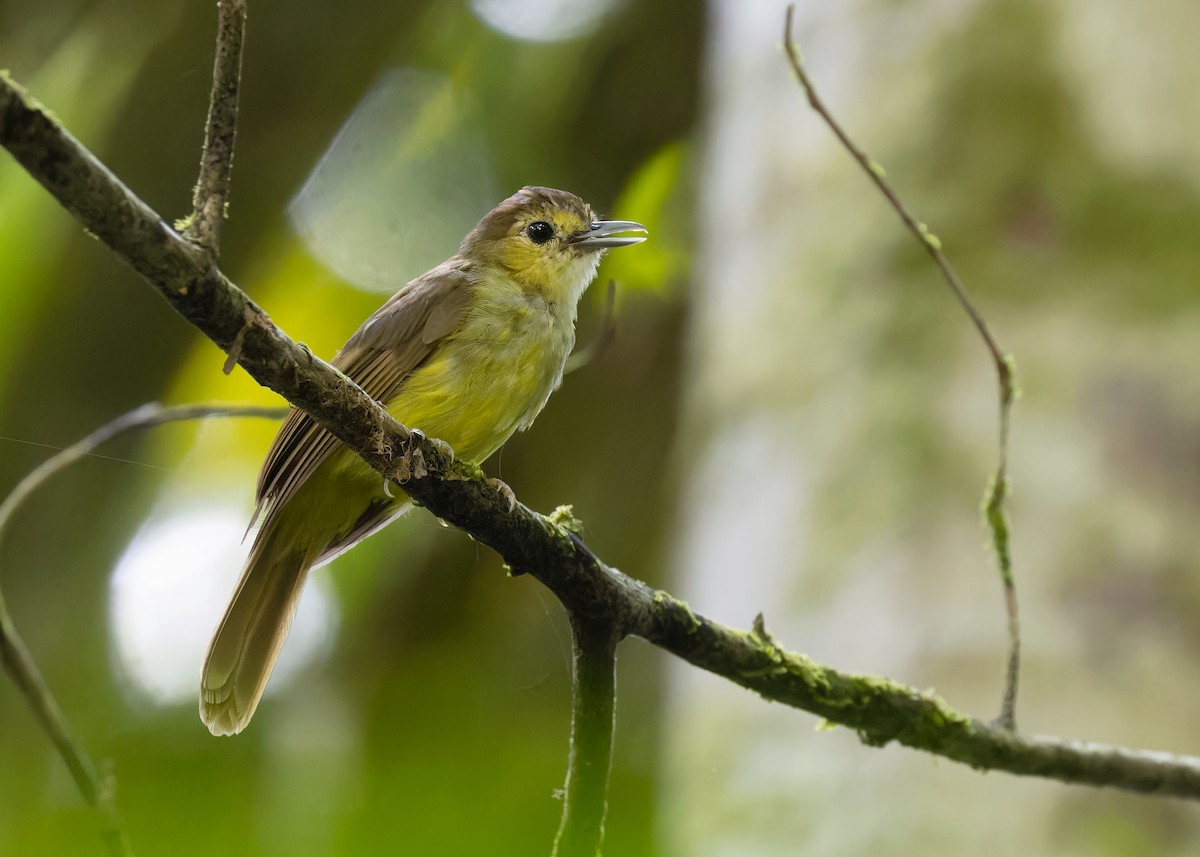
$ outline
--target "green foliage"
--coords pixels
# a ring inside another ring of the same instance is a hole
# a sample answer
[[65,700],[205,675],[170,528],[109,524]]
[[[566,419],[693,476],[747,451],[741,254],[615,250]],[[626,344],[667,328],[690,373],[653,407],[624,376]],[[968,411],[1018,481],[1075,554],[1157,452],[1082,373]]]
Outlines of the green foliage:
[[[45,191],[8,157],[0,159],[0,258],[4,259],[0,293],[0,365],[13,365],[41,318],[64,288],[61,265],[47,263],[47,259],[59,259],[80,230],[63,214]],[[120,106],[128,96],[149,47],[142,44],[113,57],[110,40],[117,38],[113,21],[98,13],[47,57],[36,74],[23,80],[41,102],[52,105],[54,114],[71,127],[75,135],[101,147],[117,122]],[[12,373],[0,373],[0,399]]]
[[[604,264],[600,277],[614,279],[623,286],[635,290],[670,292],[676,290],[685,283],[690,270],[690,235],[692,226],[690,174],[692,160],[688,143],[677,141],[666,145],[645,162],[633,175],[615,203],[611,215],[617,218],[634,218],[647,227],[651,239],[639,247],[637,253],[613,254]],[[602,300],[603,289],[593,289],[594,300]]]

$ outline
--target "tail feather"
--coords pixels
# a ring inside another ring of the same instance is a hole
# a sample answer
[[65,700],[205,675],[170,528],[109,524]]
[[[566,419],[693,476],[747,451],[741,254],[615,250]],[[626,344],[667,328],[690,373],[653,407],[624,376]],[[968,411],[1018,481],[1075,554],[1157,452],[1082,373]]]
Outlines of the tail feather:
[[201,719],[214,735],[237,734],[248,724],[257,706],[290,627],[308,571],[314,559],[306,552],[284,546],[289,540],[277,538],[278,532],[272,521],[259,533],[232,599],[214,634],[203,666],[199,705]]

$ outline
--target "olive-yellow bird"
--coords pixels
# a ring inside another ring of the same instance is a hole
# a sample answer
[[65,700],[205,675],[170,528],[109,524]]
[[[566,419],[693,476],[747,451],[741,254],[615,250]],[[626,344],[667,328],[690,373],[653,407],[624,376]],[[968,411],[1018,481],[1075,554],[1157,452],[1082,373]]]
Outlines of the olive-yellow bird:
[[[528,186],[498,205],[465,237],[456,255],[404,286],[360,327],[332,362],[405,425],[447,442],[458,457],[477,463],[489,457],[518,430],[528,429],[562,379],[564,365],[572,348],[578,299],[593,280],[604,250],[643,242],[646,229],[635,222],[598,220],[584,200],[566,191]],[[236,734],[250,721],[285,639],[309,569],[336,556],[389,523],[409,508],[408,498],[300,410],[292,410],[276,436],[258,478],[256,519],[262,520],[236,590],[214,634],[202,670],[199,714],[214,735]]]

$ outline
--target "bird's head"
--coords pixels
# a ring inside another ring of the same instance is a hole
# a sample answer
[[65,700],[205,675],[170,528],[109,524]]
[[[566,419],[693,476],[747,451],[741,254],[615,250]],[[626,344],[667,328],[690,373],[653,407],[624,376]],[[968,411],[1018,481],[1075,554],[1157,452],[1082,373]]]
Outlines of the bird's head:
[[459,255],[476,263],[498,267],[523,285],[558,299],[576,300],[594,277],[600,259],[606,250],[636,244],[645,240],[646,229],[640,224],[629,221],[606,221],[597,219],[589,205],[577,196],[565,191],[541,187],[524,187],[488,213],[463,241]]

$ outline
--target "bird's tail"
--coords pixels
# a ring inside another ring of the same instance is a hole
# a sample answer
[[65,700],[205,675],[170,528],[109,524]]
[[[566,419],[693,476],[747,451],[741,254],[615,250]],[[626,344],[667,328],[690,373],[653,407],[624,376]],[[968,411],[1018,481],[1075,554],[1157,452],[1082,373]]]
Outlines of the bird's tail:
[[314,561],[311,552],[296,546],[296,540],[280,537],[279,520],[266,522],[256,539],[233,597],[213,636],[202,670],[199,706],[201,719],[214,735],[237,734],[248,724],[256,708],[290,627],[308,571]]

